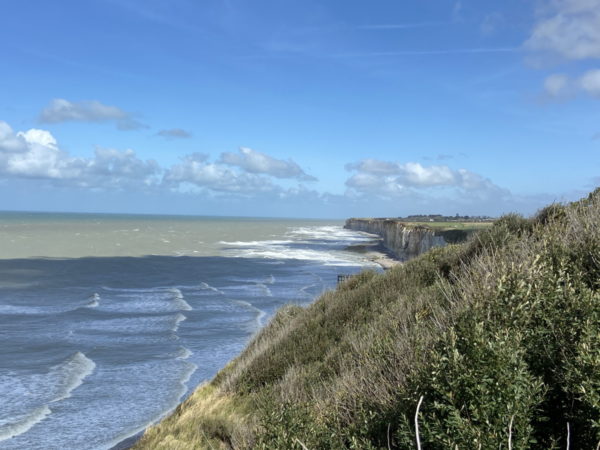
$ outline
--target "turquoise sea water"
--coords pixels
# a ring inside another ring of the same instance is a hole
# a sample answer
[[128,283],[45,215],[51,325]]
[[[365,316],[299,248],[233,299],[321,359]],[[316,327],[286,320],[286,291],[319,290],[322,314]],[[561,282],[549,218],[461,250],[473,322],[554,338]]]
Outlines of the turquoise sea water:
[[239,351],[280,305],[287,303],[308,304],[323,291],[335,286],[337,275],[375,267],[361,255],[345,250],[348,245],[371,242],[372,236],[341,229],[342,223],[300,220],[104,215],[0,213],[0,427],[0,449],[105,449],[151,424],[173,409],[196,385],[210,377]]

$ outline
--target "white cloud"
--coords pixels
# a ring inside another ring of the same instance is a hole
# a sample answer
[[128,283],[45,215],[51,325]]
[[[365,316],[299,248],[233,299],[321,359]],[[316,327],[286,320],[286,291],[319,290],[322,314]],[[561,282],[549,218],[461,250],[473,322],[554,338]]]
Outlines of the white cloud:
[[185,130],[179,128],[175,128],[173,129],[165,129],[161,130],[156,134],[163,137],[164,137],[168,139],[184,139],[189,138],[191,137],[191,133]]
[[43,109],[40,115],[40,121],[44,123],[58,123],[70,121],[97,122],[107,122],[114,121],[118,129],[123,130],[129,130],[145,128],[145,126],[133,118],[131,114],[115,106],[106,105],[94,100],[90,101],[73,102],[63,99],[53,99],[48,106]]
[[84,158],[74,157],[59,148],[57,141],[47,130],[31,129],[25,132],[14,133],[7,123],[0,121],[0,175],[5,177],[22,178],[32,178],[46,180],[54,184],[84,187],[99,189],[122,189],[132,187],[148,187],[157,185],[160,168],[155,161],[144,161],[138,158],[133,150],[120,151],[112,149],[97,148],[93,158]]
[[24,150],[26,147],[26,143],[23,136],[19,136],[15,134],[10,126],[6,122],[0,121],[0,154],[4,152],[16,152]]
[[282,161],[248,149],[242,149],[239,154],[226,154],[220,155],[228,164],[220,160],[213,162],[209,161],[209,155],[201,153],[188,154],[180,163],[167,168],[160,167],[154,160],[141,160],[132,149],[121,151],[109,148],[97,147],[92,157],[74,157],[60,148],[54,136],[46,130],[32,129],[25,132],[14,132],[7,123],[0,121],[0,178],[44,180],[51,185],[78,187],[99,190],[137,190],[162,189],[177,192],[200,190],[207,193],[225,193],[244,198],[257,195],[286,196],[295,192],[294,188],[286,189],[273,182],[273,178],[295,178],[301,181],[311,179],[299,166],[291,161]]
[[410,195],[414,196],[417,192],[436,187],[456,189],[467,191],[471,194],[478,195],[505,192],[494,184],[487,178],[465,169],[454,170],[447,166],[441,165],[424,166],[419,163],[409,162],[403,164],[392,162],[367,159],[358,162],[346,165],[347,170],[356,171],[346,182],[347,186],[356,193],[369,194],[375,194],[387,197],[393,197]]
[[355,170],[361,172],[365,172],[371,174],[386,175],[395,174],[399,174],[399,167],[397,163],[383,161],[372,159],[365,159],[358,162],[346,164],[345,168],[349,171]]
[[220,162],[227,165],[240,167],[246,172],[256,174],[264,174],[279,178],[294,178],[303,181],[316,181],[316,178],[306,174],[298,164],[291,160],[284,161],[254,150],[249,148],[241,147],[237,153],[226,152],[221,154]]
[[401,170],[399,177],[399,179],[404,185],[411,186],[425,187],[434,186],[444,186],[454,185],[459,181],[457,178],[457,173],[452,171],[448,166],[433,166],[425,167],[418,163],[409,162],[399,166]]
[[596,97],[600,97],[600,69],[586,71],[581,77],[573,79],[563,74],[555,74],[548,76],[544,82],[544,91],[549,97],[556,98],[565,98],[578,93],[582,93]]
[[581,89],[590,95],[600,97],[600,69],[595,69],[587,72],[580,78],[579,82]]
[[600,58],[600,0],[554,0],[548,3],[548,7],[541,11],[539,19],[534,28],[530,37],[524,45],[527,50],[548,54],[569,60],[580,60],[594,58]]
[[165,174],[164,181],[169,186],[176,188],[183,184],[191,184],[201,188],[205,188],[219,192],[223,192],[245,194],[252,194],[279,191],[279,187],[273,184],[269,179],[253,174],[243,172],[235,171],[221,164],[208,162],[206,155],[200,154],[193,154],[183,158],[182,163],[171,167]]
[[552,74],[545,79],[544,84],[544,90],[546,94],[552,97],[561,97],[566,95],[570,90],[570,82],[569,77],[563,74]]

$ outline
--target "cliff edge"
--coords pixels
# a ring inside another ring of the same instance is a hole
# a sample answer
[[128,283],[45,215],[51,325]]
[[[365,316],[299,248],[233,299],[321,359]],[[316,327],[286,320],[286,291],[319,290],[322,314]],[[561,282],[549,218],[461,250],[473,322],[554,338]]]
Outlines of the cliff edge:
[[407,223],[397,219],[383,218],[351,218],[346,220],[344,228],[379,235],[382,239],[383,245],[401,261],[409,260],[435,247],[442,247],[450,243],[458,243],[466,241],[476,230],[476,228],[455,229],[435,228],[426,225]]

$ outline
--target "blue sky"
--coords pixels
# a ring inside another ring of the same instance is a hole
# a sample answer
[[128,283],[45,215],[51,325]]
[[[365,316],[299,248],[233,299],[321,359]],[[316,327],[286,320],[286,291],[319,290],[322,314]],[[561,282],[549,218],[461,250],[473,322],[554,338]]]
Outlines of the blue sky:
[[497,215],[513,211],[529,214],[549,202],[577,199],[600,183],[600,0],[489,1],[485,0],[388,1],[188,0],[23,0],[3,2],[3,25],[0,29],[0,210],[27,210],[312,217],[393,216],[420,213]]

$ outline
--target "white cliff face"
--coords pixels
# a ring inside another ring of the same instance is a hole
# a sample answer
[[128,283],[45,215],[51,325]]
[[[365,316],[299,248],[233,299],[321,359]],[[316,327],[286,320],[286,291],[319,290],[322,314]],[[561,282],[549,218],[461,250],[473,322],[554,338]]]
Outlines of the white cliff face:
[[440,247],[447,244],[443,234],[424,226],[415,225],[411,225],[392,219],[348,219],[345,224],[345,228],[354,230],[367,232],[381,236],[383,241],[383,245],[395,255],[400,260],[405,261],[415,257],[425,252],[434,247]]

